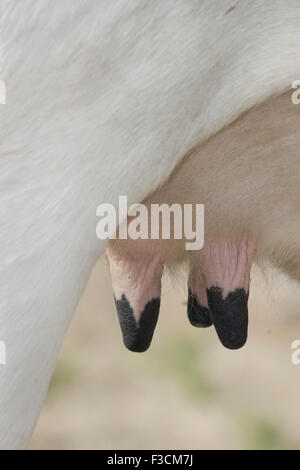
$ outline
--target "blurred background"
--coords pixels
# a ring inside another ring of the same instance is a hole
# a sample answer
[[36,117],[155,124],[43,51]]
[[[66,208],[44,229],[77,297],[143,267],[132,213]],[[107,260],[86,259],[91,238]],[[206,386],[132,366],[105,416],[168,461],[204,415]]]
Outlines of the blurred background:
[[300,365],[294,365],[291,360],[293,340],[300,339],[300,289],[283,276],[271,272],[267,278],[259,271],[253,271],[251,284],[249,338],[245,347],[237,351],[226,350],[220,343],[213,328],[197,329],[189,324],[186,313],[186,291],[164,275],[163,281],[162,306],[152,345],[146,353],[140,354],[128,352],[123,345],[105,260],[100,260],[93,272],[68,333],[50,385],[47,398],[30,445],[32,449],[300,449]]

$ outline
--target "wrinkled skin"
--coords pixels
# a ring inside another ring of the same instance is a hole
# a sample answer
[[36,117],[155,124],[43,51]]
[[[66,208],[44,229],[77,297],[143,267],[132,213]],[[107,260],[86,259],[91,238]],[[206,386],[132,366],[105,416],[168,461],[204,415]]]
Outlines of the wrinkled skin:
[[[189,291],[188,302],[188,316],[191,323],[198,327],[207,327],[214,323],[218,335],[223,345],[233,350],[243,346],[246,340],[248,320],[247,303],[249,290],[250,270],[254,255],[255,243],[245,235],[240,234],[232,237],[227,240],[219,239],[207,244],[204,249],[191,255],[191,265],[188,286]],[[117,310],[123,335],[124,343],[131,351],[144,352],[150,345],[158,317],[160,302],[161,280],[164,264],[167,258],[167,253],[163,246],[163,242],[147,240],[140,241],[128,240],[111,243],[107,250],[107,257],[109,264]]]

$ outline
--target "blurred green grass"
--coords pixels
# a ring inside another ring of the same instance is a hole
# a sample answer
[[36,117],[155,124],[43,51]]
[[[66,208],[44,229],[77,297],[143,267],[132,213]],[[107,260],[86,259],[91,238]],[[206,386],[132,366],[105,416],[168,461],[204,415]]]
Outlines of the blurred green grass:
[[300,448],[299,443],[296,443],[291,437],[286,435],[277,421],[269,416],[256,414],[245,413],[240,422],[240,426],[242,439],[242,444],[245,449],[254,450],[285,450],[298,449]]
[[207,346],[204,342],[200,343],[195,343],[194,339],[178,331],[172,332],[162,343],[165,345],[160,348],[158,353],[151,357],[156,369],[167,378],[175,381],[182,391],[189,396],[190,399],[197,400],[211,399],[215,394],[217,389],[210,378],[210,375],[206,369],[206,350]]

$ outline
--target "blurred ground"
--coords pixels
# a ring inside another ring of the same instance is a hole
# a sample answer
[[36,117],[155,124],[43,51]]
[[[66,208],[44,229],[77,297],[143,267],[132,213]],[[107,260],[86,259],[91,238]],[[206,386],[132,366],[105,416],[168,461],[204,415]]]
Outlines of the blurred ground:
[[299,407],[300,367],[291,363],[291,343],[300,337],[300,289],[292,286],[281,275],[268,283],[260,273],[253,273],[251,288],[249,338],[246,346],[240,351],[229,351],[223,348],[217,339],[213,328],[203,330],[192,327],[187,321],[184,290],[164,279],[161,312],[151,348],[145,354],[133,354],[124,348],[114,306],[110,282],[105,264],[102,260],[96,267],[79,305],[59,358],[44,407],[30,445],[32,449],[259,449],[300,449]]

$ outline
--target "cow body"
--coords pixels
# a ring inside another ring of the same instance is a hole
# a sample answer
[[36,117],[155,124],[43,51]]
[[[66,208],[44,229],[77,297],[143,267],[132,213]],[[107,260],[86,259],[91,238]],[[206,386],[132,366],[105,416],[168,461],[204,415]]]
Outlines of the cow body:
[[[92,268],[106,245],[95,236],[96,208],[102,202],[117,204],[119,194],[127,194],[129,203],[143,201],[161,185],[166,190],[166,199],[174,197],[173,188],[185,198],[186,177],[195,163],[198,172],[187,197],[208,205],[208,227],[229,228],[247,220],[247,228],[255,228],[255,235],[262,237],[257,254],[265,252],[291,271],[298,272],[299,250],[299,227],[295,219],[297,214],[299,164],[294,147],[297,132],[291,137],[289,152],[279,152],[276,140],[281,124],[264,134],[261,127],[273,114],[260,117],[260,126],[251,128],[252,136],[262,136],[253,155],[249,135],[247,159],[239,131],[247,138],[247,130],[231,127],[224,143],[217,133],[251,108],[282,94],[300,74],[299,52],[300,48],[300,6],[298,1],[216,1],[160,0],[152,3],[145,0],[123,1],[74,1],[42,0],[33,6],[30,0],[19,1],[1,1],[0,65],[1,77],[7,88],[6,105],[1,105],[0,174],[1,243],[0,326],[1,337],[7,345],[7,364],[0,369],[0,448],[16,448],[24,446],[31,433],[43,401],[54,364],[66,330]],[[289,226],[286,235],[276,219],[277,210]],[[173,174],[175,187],[164,185],[176,167],[181,169]],[[259,203],[258,220],[253,211]],[[176,183],[176,173],[180,176],[181,185]],[[224,222],[225,213],[230,219],[230,224]],[[253,197],[253,185],[259,200]],[[233,137],[235,146],[228,145]],[[246,176],[247,185],[240,180]]]

